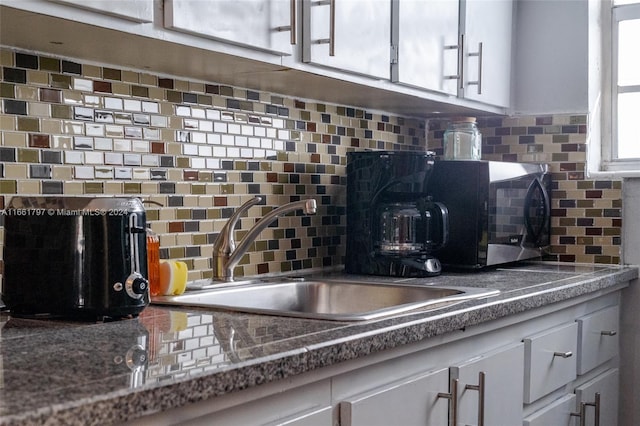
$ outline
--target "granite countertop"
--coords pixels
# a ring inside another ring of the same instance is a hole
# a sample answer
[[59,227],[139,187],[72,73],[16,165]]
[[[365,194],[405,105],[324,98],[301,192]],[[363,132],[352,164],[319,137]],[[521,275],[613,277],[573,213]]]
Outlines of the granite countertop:
[[53,424],[80,425],[117,423],[285,378],[380,351],[419,341],[466,327],[591,293],[606,291],[638,277],[638,269],[633,267],[564,264],[541,262],[524,262],[512,266],[471,273],[445,273],[438,277],[416,280],[431,284],[494,288],[501,291],[499,295],[465,302],[428,312],[421,311],[364,322],[338,322],[235,313],[193,308],[178,308],[150,305],[138,318],[98,323],[13,318],[7,313],[0,313],[0,425]]

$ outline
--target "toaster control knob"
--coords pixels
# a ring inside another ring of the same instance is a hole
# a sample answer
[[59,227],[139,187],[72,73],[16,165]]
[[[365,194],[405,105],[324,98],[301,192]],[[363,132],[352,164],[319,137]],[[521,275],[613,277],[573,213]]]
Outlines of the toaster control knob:
[[135,299],[139,299],[148,292],[148,282],[143,276],[136,272],[133,272],[127,279],[125,283],[125,289],[127,293],[130,297]]

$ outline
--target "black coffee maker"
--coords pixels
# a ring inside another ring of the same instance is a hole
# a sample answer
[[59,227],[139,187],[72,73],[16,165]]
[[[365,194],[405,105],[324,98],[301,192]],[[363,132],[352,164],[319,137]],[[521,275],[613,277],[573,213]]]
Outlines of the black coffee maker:
[[441,272],[440,262],[431,253],[445,245],[448,238],[448,212],[446,206],[433,200],[427,191],[429,179],[434,165],[435,155],[430,152],[411,152],[368,151],[364,152],[348,152],[347,157],[347,239],[345,273],[408,277],[435,276]]

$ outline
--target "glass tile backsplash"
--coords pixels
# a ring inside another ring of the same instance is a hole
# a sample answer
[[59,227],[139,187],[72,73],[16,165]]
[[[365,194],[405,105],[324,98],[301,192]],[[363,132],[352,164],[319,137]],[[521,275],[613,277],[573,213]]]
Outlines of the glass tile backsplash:
[[[1,85],[0,209],[16,194],[134,196],[163,205],[147,205],[148,222],[160,238],[162,258],[184,260],[189,268],[189,279],[210,278],[212,242],[234,209],[256,194],[265,199],[238,222],[237,235],[240,239],[257,219],[278,205],[313,196],[320,206],[315,216],[290,215],[263,231],[236,271],[237,276],[342,266],[346,231],[345,200],[346,152],[359,149],[414,150],[432,149],[441,154],[441,139],[447,120],[423,120],[216,84],[97,65],[4,48],[0,49]],[[553,213],[553,258],[573,262],[619,263],[621,220],[621,181],[594,181],[585,179],[586,116],[557,115],[540,117],[480,118],[484,159],[511,161],[541,161],[549,163],[554,174]]]
[[304,198],[315,197],[320,207],[314,216],[291,215],[278,220],[276,224],[264,231],[239,265],[236,275],[249,275],[338,266],[343,263],[345,227],[345,179],[347,149],[425,149],[425,121],[231,87],[103,67],[4,49],[2,53],[2,113],[0,123],[2,135],[0,192],[2,208],[14,194],[79,195],[111,196],[123,194],[153,201],[164,206],[148,205],[147,215],[152,228],[160,237],[162,258],[184,260],[190,269],[189,279],[211,277],[211,244],[234,209],[252,197],[260,195],[265,200],[239,221],[237,236],[239,240],[257,219],[278,205]]

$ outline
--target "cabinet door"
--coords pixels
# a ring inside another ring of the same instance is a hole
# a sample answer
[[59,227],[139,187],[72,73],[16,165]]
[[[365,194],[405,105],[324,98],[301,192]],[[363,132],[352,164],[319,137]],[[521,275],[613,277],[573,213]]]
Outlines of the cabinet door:
[[333,412],[333,407],[326,407],[295,415],[286,419],[279,420],[275,422],[265,424],[262,426],[331,426],[333,418],[332,414]]
[[[499,425],[503,426],[522,425],[523,419],[524,355],[524,345],[520,343],[478,356],[458,365],[451,367],[450,372],[452,380],[458,379],[458,406],[457,425],[478,425],[479,417],[483,415],[485,425]],[[482,382],[484,376],[484,387]]]
[[511,82],[513,5],[512,0],[462,0],[466,5],[464,9],[463,29],[464,37],[464,61],[463,65],[464,97],[470,99],[493,105],[507,107],[510,103],[510,90]]
[[[202,413],[199,417],[194,418],[193,408],[188,405],[168,411],[163,413],[163,424],[178,424],[182,426],[249,426],[253,425],[268,426],[327,426],[332,424],[333,408],[330,401],[331,393],[331,385],[330,380],[324,380],[281,392],[277,392],[256,400],[248,401],[219,411]],[[179,410],[183,414],[178,414]]]
[[446,425],[448,416],[448,401],[438,397],[438,393],[446,392],[448,388],[449,373],[447,368],[396,382],[360,395],[355,396],[340,402],[339,406],[340,426],[376,426],[401,425],[405,426],[420,425]]
[[[581,412],[585,416],[582,420],[585,426],[595,426],[595,415],[598,409],[600,414],[599,425],[618,425],[618,393],[619,373],[618,369],[610,369],[579,387],[575,391],[577,401],[576,412]],[[581,404],[585,404],[584,409],[581,411]],[[599,394],[599,401],[596,395]],[[595,406],[599,403],[599,407]]]
[[295,18],[291,12],[295,2],[283,0],[218,0],[212,1],[190,0],[165,0],[165,27],[234,44],[246,46],[256,49],[284,55],[292,55],[292,42],[290,29],[294,24]]
[[392,44],[397,51],[397,59],[393,61],[391,70],[393,82],[453,95],[457,94],[458,81],[456,77],[458,73],[458,31],[459,5],[458,1],[442,0],[393,0],[393,29]]
[[524,419],[523,426],[574,426],[578,425],[577,418],[571,415],[575,412],[576,396],[573,394],[569,394],[555,401],[542,409],[541,409]]
[[388,80],[390,76],[391,24],[391,0],[333,0],[321,1],[303,0],[303,61],[314,64]]
[[153,0],[120,1],[106,0],[48,0],[58,3],[66,4],[82,8],[139,22],[153,22]]

